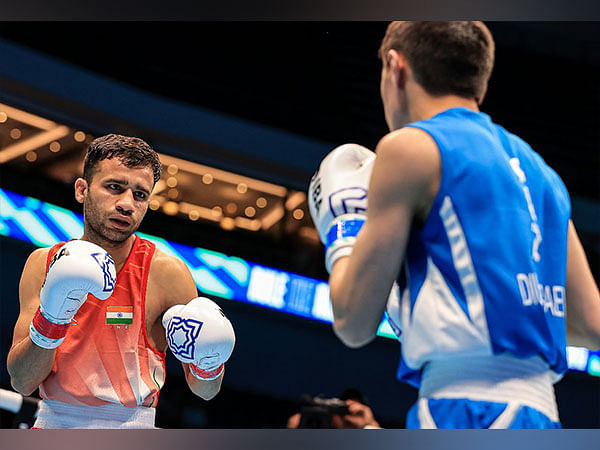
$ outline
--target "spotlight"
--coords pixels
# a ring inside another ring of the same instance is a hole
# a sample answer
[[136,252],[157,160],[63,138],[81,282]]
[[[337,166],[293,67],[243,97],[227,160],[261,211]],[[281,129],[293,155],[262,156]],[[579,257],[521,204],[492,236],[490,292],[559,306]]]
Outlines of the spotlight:
[[226,212],[231,215],[235,214],[238,208],[236,204],[232,202],[231,202],[226,205]]
[[171,201],[167,201],[163,206],[162,208],[164,213],[172,216],[177,214],[179,210],[179,205],[175,202]]
[[233,218],[228,217],[224,217],[220,222],[220,226],[224,229],[229,231],[234,229],[235,227],[235,222]]
[[54,141],[49,144],[49,148],[51,152],[55,153],[60,151],[61,147],[60,143],[56,141]]
[[266,207],[267,203],[267,200],[263,197],[259,197],[256,201],[256,203],[259,208],[263,208]]

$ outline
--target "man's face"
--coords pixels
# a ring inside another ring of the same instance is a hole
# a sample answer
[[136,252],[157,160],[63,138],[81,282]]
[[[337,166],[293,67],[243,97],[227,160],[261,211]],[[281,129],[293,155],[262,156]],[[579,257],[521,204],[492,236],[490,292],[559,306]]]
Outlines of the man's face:
[[83,195],[85,224],[97,235],[109,241],[119,243],[128,239],[138,228],[147,210],[150,194],[154,184],[153,173],[151,167],[130,168],[124,165],[119,158],[101,160],[97,165],[91,181]]

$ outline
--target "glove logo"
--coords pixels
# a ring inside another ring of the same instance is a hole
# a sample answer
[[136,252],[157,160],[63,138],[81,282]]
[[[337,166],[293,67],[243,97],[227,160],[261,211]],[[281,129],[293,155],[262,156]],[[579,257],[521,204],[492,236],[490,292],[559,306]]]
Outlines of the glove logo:
[[70,255],[69,250],[63,247],[54,255],[49,265],[48,270],[53,266],[55,262],[63,256],[67,256]]
[[106,252],[102,253],[95,253],[91,254],[91,255],[101,268],[104,276],[104,283],[103,292],[109,292],[113,290],[115,286],[116,279],[112,275],[110,269],[111,265],[114,269],[115,264],[111,256]]
[[317,215],[319,214],[320,208],[322,202],[322,198],[321,193],[322,193],[321,180],[319,177],[319,172],[317,171],[313,176],[310,184],[309,191],[310,199],[316,210]]
[[170,348],[173,354],[190,360],[194,360],[194,344],[200,332],[203,322],[192,319],[185,319],[181,317],[174,316],[169,323],[167,331],[167,337]]
[[349,188],[345,188],[332,193],[329,197],[329,201],[330,209],[334,217],[349,213],[364,214],[367,209],[367,190],[359,187],[353,187]]
[[63,247],[53,256],[46,272],[46,274],[44,280],[42,284],[42,289],[45,285],[48,273],[49,269],[50,270],[57,260],[66,255],[66,256],[70,255],[69,250]]

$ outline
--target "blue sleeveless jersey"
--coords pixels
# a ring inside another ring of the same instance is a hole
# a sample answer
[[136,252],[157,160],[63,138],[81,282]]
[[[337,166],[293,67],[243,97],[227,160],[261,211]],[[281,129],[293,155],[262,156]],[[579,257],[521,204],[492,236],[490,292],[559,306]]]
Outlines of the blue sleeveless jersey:
[[454,107],[427,120],[407,125],[425,131],[436,141],[441,157],[442,172],[439,190],[423,228],[413,227],[408,242],[404,266],[399,278],[402,355],[397,377],[418,387],[423,364],[433,359],[470,355],[494,355],[508,352],[516,357],[525,358],[540,355],[558,376],[566,371],[565,291],[568,223],[570,216],[570,203],[567,190],[557,174],[521,139],[492,122],[488,115]]

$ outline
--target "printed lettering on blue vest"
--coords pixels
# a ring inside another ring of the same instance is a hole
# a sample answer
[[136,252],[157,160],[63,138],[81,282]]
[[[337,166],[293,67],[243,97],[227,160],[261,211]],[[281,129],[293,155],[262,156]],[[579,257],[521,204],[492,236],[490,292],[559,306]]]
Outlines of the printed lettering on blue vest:
[[556,317],[564,317],[565,313],[565,290],[564,286],[558,285],[542,285],[539,281],[536,273],[518,273],[516,277],[523,306],[538,306],[542,308],[545,314],[549,312]]

